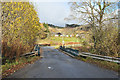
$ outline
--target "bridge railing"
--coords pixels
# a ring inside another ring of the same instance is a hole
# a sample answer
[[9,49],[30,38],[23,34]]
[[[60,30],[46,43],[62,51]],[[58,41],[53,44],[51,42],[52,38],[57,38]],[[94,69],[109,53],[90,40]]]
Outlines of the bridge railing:
[[[28,58],[26,57],[36,56],[40,56],[40,48],[38,44],[37,43],[34,47],[33,51],[31,52],[30,52],[20,55],[20,57],[25,57]],[[15,59],[16,57],[17,56],[12,57]]]
[[90,57],[94,59],[97,59],[111,62],[120,63],[120,58],[114,57],[104,56],[90,53],[84,52],[80,52],[77,50],[69,48],[65,48],[65,46],[61,47],[63,46],[60,46],[60,49],[74,56],[88,57]]
[[67,48],[60,46],[60,49],[64,51],[69,53],[74,56],[78,56],[79,52],[78,50],[72,49],[71,48]]

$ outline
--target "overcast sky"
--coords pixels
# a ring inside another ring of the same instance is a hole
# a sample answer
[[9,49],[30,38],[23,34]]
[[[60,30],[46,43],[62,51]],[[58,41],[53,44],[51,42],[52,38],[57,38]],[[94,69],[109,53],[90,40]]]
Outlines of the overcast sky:
[[40,17],[40,22],[42,23],[46,22],[45,23],[53,24],[59,26],[64,27],[66,23],[77,23],[74,21],[75,22],[71,21],[67,21],[63,19],[69,16],[71,11],[70,10],[70,5],[69,7],[68,2],[35,2],[34,4],[35,8],[38,13],[39,19]]
[[78,24],[78,22],[76,21],[67,21],[63,19],[66,18],[70,15],[71,11],[70,10],[70,4],[69,6],[68,2],[42,2],[34,0],[36,1],[34,2],[33,3],[35,8],[38,14],[39,19],[40,17],[40,22],[42,23],[46,22],[45,23],[56,25],[59,26],[64,27],[66,23],[69,24],[73,24],[74,23]]

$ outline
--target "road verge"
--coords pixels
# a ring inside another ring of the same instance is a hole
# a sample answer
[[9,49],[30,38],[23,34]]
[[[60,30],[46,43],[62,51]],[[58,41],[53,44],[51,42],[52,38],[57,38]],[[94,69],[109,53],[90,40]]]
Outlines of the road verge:
[[72,55],[72,57],[71,55],[71,53],[69,53],[70,51],[59,49],[58,50],[60,51],[70,56],[71,56],[71,57],[82,61],[96,65],[100,67],[104,68],[118,72],[120,72],[119,70],[120,66],[119,63],[106,61],[100,59],[96,59],[88,56],[82,56],[78,54],[77,56]]

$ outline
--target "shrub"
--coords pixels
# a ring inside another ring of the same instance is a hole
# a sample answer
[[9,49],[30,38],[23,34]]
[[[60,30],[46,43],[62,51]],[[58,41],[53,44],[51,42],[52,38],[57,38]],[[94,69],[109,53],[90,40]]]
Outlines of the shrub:
[[29,51],[30,52],[32,50],[37,38],[38,37],[42,37],[40,36],[44,34],[39,22],[39,17],[38,19],[37,13],[34,8],[32,4],[31,2],[31,4],[28,2],[4,2],[0,3],[2,4],[2,34],[3,34],[2,39],[3,37],[2,44],[2,55],[4,59],[3,60],[4,63],[6,60],[6,59],[11,60],[16,56],[16,59],[22,54]]

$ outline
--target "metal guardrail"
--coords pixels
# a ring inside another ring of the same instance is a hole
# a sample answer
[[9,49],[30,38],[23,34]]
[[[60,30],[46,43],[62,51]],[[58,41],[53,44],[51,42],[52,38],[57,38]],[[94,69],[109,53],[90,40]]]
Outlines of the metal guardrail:
[[120,58],[112,57],[107,56],[103,56],[95,54],[93,54],[85,52],[81,52],[81,53],[77,50],[69,48],[67,48],[60,46],[60,49],[71,54],[71,55],[76,56],[90,57],[94,59],[104,60],[107,61],[111,62],[120,63]]
[[[38,44],[37,43],[34,47],[33,51],[31,52],[26,53],[19,56],[20,57],[26,57],[26,58],[34,56],[40,56],[40,48]],[[14,56],[13,55],[12,60],[15,60],[16,58],[16,56]]]
[[70,49],[72,48],[67,48],[60,46],[60,49],[64,51],[69,53],[74,56],[78,56],[79,52],[78,50]]
[[[40,56],[40,48],[38,44],[36,44],[32,52],[30,52],[20,55],[20,57],[25,57],[28,58],[26,57],[36,56]],[[15,58],[16,58],[16,56],[12,57]]]
[[20,56],[20,57],[24,57],[22,56],[27,57],[28,57],[36,55],[34,52],[28,52],[30,53],[26,53]]
[[105,60],[106,61],[113,62],[120,63],[120,58],[111,57],[107,56],[103,56],[94,54],[83,52],[79,53],[80,56],[84,56],[93,58],[94,59]]
[[35,51],[37,51],[38,47],[38,45],[35,45],[34,50]]
[[38,44],[36,44],[32,52],[30,52],[22,55],[29,57],[30,56],[36,56],[34,55],[40,56],[40,48]]

